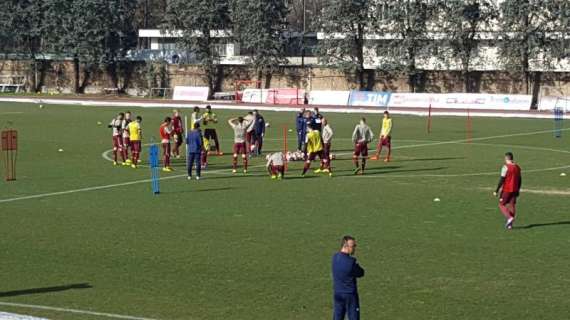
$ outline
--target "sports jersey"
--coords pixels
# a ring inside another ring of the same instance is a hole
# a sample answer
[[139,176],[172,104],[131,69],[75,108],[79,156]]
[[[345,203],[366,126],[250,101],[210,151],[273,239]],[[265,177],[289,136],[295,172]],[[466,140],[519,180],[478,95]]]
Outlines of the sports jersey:
[[323,127],[322,134],[323,143],[330,143],[332,139],[333,135],[333,131],[329,124]]
[[237,143],[245,143],[246,130],[247,130],[250,124],[251,123],[249,123],[245,121],[241,123],[232,123],[231,125],[234,131],[234,142]]
[[162,141],[160,142],[165,143],[169,143],[172,131],[172,130],[169,124],[165,123],[163,123],[160,127],[159,131]]
[[206,128],[214,128],[217,121],[217,117],[215,113],[211,112],[205,112],[202,118],[203,120],[203,127]]
[[193,112],[191,116],[190,130],[193,130],[195,126],[196,123],[200,123],[202,119],[202,117],[200,117],[200,114],[196,112]]
[[352,137],[353,143],[368,143],[372,141],[373,134],[372,131],[369,126],[364,123],[361,123],[356,126],[353,133]]
[[282,152],[278,152],[271,154],[266,165],[267,166],[273,165],[274,166],[283,166],[284,164],[284,156]]
[[122,120],[117,119],[113,119],[108,126],[112,128],[112,133],[113,137],[117,136],[121,136],[122,126]]
[[307,152],[310,153],[315,153],[323,150],[321,137],[319,131],[315,130],[312,131],[310,131],[307,135]]
[[390,118],[384,118],[382,121],[382,125],[381,134],[382,136],[387,137],[391,135],[392,123],[392,119]]
[[128,129],[131,142],[132,141],[140,141],[141,139],[141,127],[139,122],[135,121],[130,123],[129,122]]
[[516,164],[512,163],[513,164],[507,164],[503,166],[501,172],[501,176],[505,179],[502,187],[502,192],[519,192],[520,187],[521,175],[521,171],[520,167]]
[[172,118],[172,124],[173,132],[179,134],[183,132],[182,120],[180,116],[176,116]]
[[122,130],[122,134],[124,138],[129,138],[129,134],[128,125],[133,121],[130,119],[124,119],[121,124]]

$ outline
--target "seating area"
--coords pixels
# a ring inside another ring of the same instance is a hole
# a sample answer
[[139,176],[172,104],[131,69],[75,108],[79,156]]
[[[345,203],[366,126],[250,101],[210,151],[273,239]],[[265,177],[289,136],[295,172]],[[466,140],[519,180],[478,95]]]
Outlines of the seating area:
[[18,93],[24,91],[25,87],[26,80],[25,76],[0,76],[0,93]]

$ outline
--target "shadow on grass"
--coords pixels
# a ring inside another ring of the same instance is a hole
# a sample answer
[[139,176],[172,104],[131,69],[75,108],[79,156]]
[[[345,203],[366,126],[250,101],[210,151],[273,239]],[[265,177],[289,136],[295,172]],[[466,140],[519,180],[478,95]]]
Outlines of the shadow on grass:
[[88,283],[81,283],[77,284],[72,284],[59,286],[36,288],[34,288],[4,292],[0,292],[0,298],[7,297],[11,297],[28,295],[49,293],[80,289],[89,289],[94,287]]
[[[379,170],[375,168],[373,169],[368,169],[365,171],[365,175],[374,175],[385,174],[400,173],[421,172],[427,172],[443,170],[449,168],[447,167],[435,167],[431,168],[425,168],[409,169],[393,170],[387,171],[383,170]],[[398,168],[400,167],[395,167]]]
[[396,161],[401,162],[412,162],[419,161],[417,162],[430,161],[439,161],[454,160],[458,160],[465,159],[465,157],[438,157],[440,158],[434,157],[436,158],[424,158],[404,159],[399,159]]
[[540,227],[560,226],[563,225],[570,225],[570,221],[560,221],[558,222],[546,223],[534,224],[530,224],[525,226],[521,226],[519,227],[515,226],[514,229],[530,229]]
[[[234,189],[233,187],[218,187],[220,188],[215,188],[199,189],[195,190],[193,189],[177,191],[167,192],[165,192],[169,194],[186,193],[194,193],[207,192],[211,192],[226,191]],[[198,185],[200,184],[200,181],[198,181],[192,180],[194,181],[188,183],[190,184],[190,183]]]

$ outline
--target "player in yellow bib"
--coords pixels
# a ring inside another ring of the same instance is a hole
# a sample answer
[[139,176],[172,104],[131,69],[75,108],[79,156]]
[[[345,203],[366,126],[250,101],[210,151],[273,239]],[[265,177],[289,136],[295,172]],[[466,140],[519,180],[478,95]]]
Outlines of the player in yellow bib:
[[388,163],[391,159],[391,140],[392,124],[392,120],[390,116],[388,111],[384,111],[384,117],[382,121],[382,126],[378,144],[377,149],[376,155],[370,158],[373,160],[379,160],[381,155],[382,147],[386,146],[388,150],[387,156],[384,161]]
[[131,167],[135,169],[139,162],[142,145],[141,141],[142,137],[142,128],[141,130],[142,117],[137,116],[135,121],[129,123],[127,128],[129,132],[131,146],[132,154],[132,160]]
[[[320,169],[315,170],[315,173],[321,173],[323,168],[328,167],[326,163],[330,160],[323,156],[323,145],[320,132],[313,127],[313,125],[309,125],[306,139],[307,157],[303,170],[302,176],[305,176],[306,172],[309,170],[311,162],[318,156],[321,162],[321,166]],[[329,171],[329,176],[332,176],[332,172]]]

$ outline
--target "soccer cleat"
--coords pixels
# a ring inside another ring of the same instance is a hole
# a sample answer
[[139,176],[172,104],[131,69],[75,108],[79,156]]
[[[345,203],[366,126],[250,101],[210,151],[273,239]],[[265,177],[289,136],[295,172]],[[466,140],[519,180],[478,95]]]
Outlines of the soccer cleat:
[[117,161],[113,161],[113,166],[117,166],[118,165]]
[[278,180],[282,180],[283,178],[282,174],[278,174],[277,178]]
[[222,156],[225,154],[222,152],[218,152],[217,154],[218,156]]
[[326,168],[322,170],[322,173],[330,173],[330,170],[327,168]]
[[192,176],[188,176],[187,179],[187,180],[191,181],[189,180],[192,180]]
[[391,161],[390,158],[385,158],[384,162],[387,163]]
[[373,160],[379,160],[379,156],[377,155],[373,156],[372,156],[368,159]]
[[322,172],[322,170],[320,168],[313,171],[315,172],[313,173],[318,174]]
[[176,159],[180,159],[182,157],[179,155],[175,155],[175,156]]
[[355,176],[356,175],[360,174],[360,168],[355,168],[353,172]]
[[277,179],[277,176],[276,175],[272,175],[271,178],[273,180]]
[[331,172],[329,172],[329,177],[332,177],[333,175],[333,173]]
[[142,159],[138,159],[137,162],[137,163],[141,164],[139,163],[142,163]]
[[135,169],[138,167],[134,164],[131,164],[131,168]]
[[171,168],[167,167],[163,167],[162,171],[167,172],[172,172],[173,170]]
[[125,161],[126,165],[130,165],[132,163],[131,159],[128,159]]
[[509,218],[506,223],[505,226],[505,227],[507,230],[511,230],[513,228],[514,218]]
[[128,166],[129,165],[126,161],[122,163],[122,166]]
[[238,170],[234,169],[232,171],[233,174],[237,173],[237,171]]
[[247,174],[247,170],[245,168],[243,171],[244,174]]

